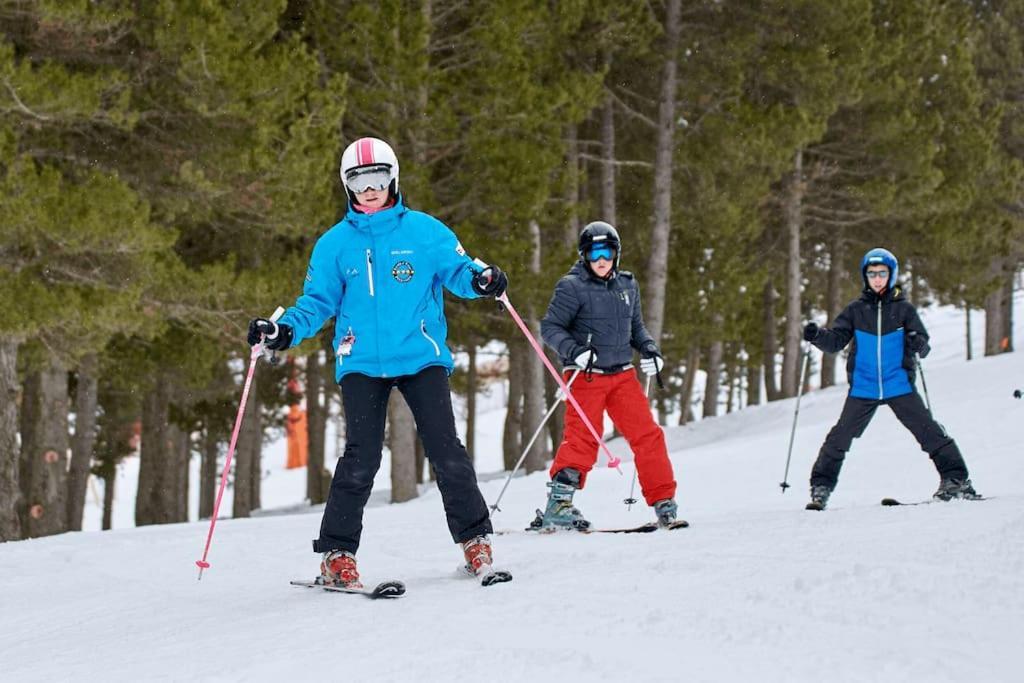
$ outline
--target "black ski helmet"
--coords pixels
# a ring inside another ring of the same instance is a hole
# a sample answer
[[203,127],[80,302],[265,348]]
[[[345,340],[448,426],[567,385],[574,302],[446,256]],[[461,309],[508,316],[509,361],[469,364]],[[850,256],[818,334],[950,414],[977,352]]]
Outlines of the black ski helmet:
[[594,221],[586,225],[580,233],[578,241],[578,253],[583,263],[589,267],[586,257],[587,252],[595,243],[606,244],[615,249],[615,254],[613,266],[613,273],[618,271],[621,252],[621,245],[619,235],[615,227],[605,221]]

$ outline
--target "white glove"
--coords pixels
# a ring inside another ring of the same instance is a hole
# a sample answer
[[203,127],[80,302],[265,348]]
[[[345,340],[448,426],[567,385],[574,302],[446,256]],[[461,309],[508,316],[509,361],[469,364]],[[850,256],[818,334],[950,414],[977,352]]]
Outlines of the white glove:
[[575,357],[573,361],[574,365],[580,368],[587,368],[588,365],[592,360],[595,364],[597,360],[597,355],[592,349],[588,349]]
[[659,373],[664,364],[663,358],[657,356],[647,358],[643,358],[640,360],[640,364],[642,372],[647,375],[655,375]]

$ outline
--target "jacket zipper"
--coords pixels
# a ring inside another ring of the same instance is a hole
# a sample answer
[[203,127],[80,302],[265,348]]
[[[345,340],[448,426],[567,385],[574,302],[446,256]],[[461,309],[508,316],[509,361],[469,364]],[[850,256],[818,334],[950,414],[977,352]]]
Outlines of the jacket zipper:
[[439,346],[436,342],[427,332],[425,324],[425,320],[421,320],[421,332],[424,337],[433,345],[435,351],[435,355],[439,357],[440,355],[440,350]]
[[879,400],[884,399],[882,365],[882,302],[879,300],[877,310],[877,354],[878,376]]
[[366,251],[366,264],[368,273],[369,293],[371,297],[375,296],[374,288],[372,252],[369,248]]

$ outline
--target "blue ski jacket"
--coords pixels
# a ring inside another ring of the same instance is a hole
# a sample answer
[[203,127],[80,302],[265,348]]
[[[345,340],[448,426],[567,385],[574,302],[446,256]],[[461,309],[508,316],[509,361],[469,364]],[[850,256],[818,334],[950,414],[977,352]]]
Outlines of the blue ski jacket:
[[317,240],[310,259],[302,294],[278,321],[293,328],[292,346],[317,333],[328,318],[336,317],[333,345],[336,356],[336,380],[354,372],[373,377],[394,377],[414,374],[426,367],[437,365],[453,371],[453,358],[446,344],[447,331],[442,287],[463,298],[478,298],[471,281],[483,269],[469,258],[453,232],[440,221],[424,213],[405,208],[400,196],[393,207],[368,215],[349,209],[345,218]]
[[851,344],[847,362],[847,372],[850,386],[849,395],[858,398],[884,400],[914,392],[915,370],[914,355],[904,338],[913,331],[928,341],[928,335],[913,305],[906,300],[900,287],[896,286],[878,295],[867,286],[860,298],[849,304],[837,317],[830,328],[821,328],[812,343],[824,352],[835,353]]

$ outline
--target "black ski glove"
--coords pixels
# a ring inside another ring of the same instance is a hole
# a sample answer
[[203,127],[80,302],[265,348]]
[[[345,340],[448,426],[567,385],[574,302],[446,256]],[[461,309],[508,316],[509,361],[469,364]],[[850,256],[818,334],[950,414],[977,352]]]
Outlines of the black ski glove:
[[803,329],[803,338],[805,341],[812,342],[817,338],[820,332],[819,326],[814,322],[808,322]]
[[915,332],[910,332],[908,335],[908,341],[911,351],[916,354],[922,359],[927,357],[930,352],[930,346],[925,337]]
[[640,348],[640,354],[642,358],[662,358],[662,355],[654,341],[648,341]]
[[474,291],[482,296],[492,297],[496,298],[501,296],[505,291],[508,285],[508,279],[505,273],[498,266],[490,265],[474,277],[472,283],[472,287]]
[[266,349],[273,350],[284,350],[290,347],[293,337],[293,331],[290,325],[276,323],[268,319],[256,318],[250,322],[248,331],[247,340],[250,346],[254,346],[260,343],[261,339],[265,336],[264,343]]

